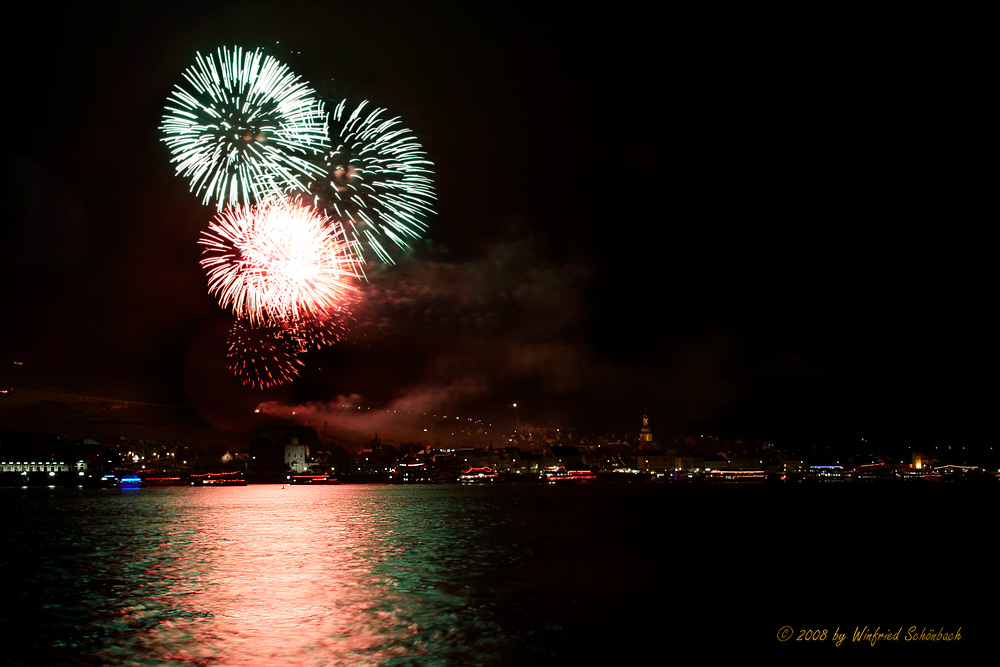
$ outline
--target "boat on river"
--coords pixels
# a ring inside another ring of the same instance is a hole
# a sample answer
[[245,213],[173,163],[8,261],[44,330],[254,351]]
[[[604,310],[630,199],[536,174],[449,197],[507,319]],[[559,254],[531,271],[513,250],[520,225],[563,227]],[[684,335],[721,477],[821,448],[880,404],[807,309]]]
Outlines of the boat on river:
[[172,486],[186,486],[188,483],[184,477],[173,475],[163,475],[159,476],[151,475],[142,475],[142,486],[147,487]]
[[312,474],[299,474],[287,476],[287,480],[292,484],[325,485],[334,484],[338,484],[337,478],[329,476],[329,473],[314,473]]
[[595,473],[589,470],[568,470],[563,466],[554,466],[545,469],[542,475],[546,482],[550,484],[569,484],[590,483],[595,482],[597,478]]
[[488,466],[481,467],[471,467],[468,469],[460,472],[458,478],[460,483],[492,483],[498,481],[499,476],[494,469]]
[[242,472],[238,471],[232,472],[222,472],[191,474],[189,480],[191,486],[246,486],[247,482]]
[[126,474],[118,479],[118,486],[123,489],[134,489],[141,488],[142,484],[142,480],[137,474]]

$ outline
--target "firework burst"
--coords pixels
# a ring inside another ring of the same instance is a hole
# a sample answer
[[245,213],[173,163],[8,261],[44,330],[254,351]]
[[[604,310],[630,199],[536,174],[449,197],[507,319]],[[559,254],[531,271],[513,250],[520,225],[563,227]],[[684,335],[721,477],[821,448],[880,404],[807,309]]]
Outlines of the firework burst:
[[391,249],[408,249],[410,241],[420,238],[426,229],[426,219],[433,214],[434,189],[431,166],[421,145],[409,130],[401,126],[399,118],[385,118],[385,109],[367,110],[367,100],[346,114],[346,101],[341,101],[331,114],[331,148],[321,159],[326,176],[312,183],[307,190],[314,198],[315,204],[342,222],[353,238],[387,264],[395,264]]
[[190,188],[206,205],[215,200],[217,208],[265,201],[288,190],[299,189],[324,172],[311,158],[329,149],[328,115],[323,104],[309,86],[272,57],[264,55],[261,50],[249,51],[236,47],[231,49],[220,48],[214,56],[197,54],[196,63],[184,72],[185,85],[176,85],[169,97],[161,128],[178,174],[190,180]]
[[330,314],[343,312],[355,298],[360,271],[354,242],[346,238],[341,225],[312,207],[294,200],[280,199],[249,206],[240,206],[218,213],[199,240],[205,256],[200,262],[208,275],[209,292],[217,298],[220,305],[255,326],[329,319]]
[[288,345],[284,337],[284,332],[282,326],[254,326],[246,320],[237,320],[230,332],[227,357],[227,366],[245,385],[262,390],[294,380],[300,373],[303,363],[298,356],[298,351]]

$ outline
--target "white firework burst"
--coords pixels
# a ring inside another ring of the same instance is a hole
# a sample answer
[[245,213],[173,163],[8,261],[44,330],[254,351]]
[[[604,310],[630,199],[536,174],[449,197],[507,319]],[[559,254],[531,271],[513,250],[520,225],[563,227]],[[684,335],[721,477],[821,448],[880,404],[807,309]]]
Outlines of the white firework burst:
[[345,99],[337,105],[331,115],[331,149],[321,157],[325,176],[312,183],[307,190],[314,198],[315,204],[340,221],[360,246],[368,248],[380,259],[388,264],[394,264],[392,249],[407,250],[410,241],[420,238],[426,230],[426,220],[432,214],[435,197],[432,166],[422,146],[410,130],[402,126],[399,117],[387,118],[385,108],[367,109],[368,101],[363,102],[347,113]]
[[246,51],[239,47],[223,48],[205,58],[198,52],[195,65],[183,72],[185,84],[176,86],[168,98],[161,128],[178,175],[190,180],[190,188],[206,204],[214,202],[220,211],[226,206],[262,202],[293,189],[299,189],[325,171],[311,159],[329,149],[328,114],[323,103],[309,86],[285,66],[260,50]]

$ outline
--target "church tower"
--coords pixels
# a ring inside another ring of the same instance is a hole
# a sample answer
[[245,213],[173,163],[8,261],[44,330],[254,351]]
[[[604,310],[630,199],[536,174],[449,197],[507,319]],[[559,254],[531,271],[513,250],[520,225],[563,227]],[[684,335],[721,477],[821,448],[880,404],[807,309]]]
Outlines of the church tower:
[[648,449],[652,449],[654,448],[652,431],[649,425],[649,419],[648,414],[644,413],[639,438],[639,448]]

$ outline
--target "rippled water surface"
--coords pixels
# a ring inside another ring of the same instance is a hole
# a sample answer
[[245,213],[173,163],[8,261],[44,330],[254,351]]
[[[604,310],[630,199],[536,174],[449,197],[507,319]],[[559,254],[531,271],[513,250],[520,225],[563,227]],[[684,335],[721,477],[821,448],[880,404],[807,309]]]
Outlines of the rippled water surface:
[[[561,664],[584,657],[664,658],[687,640],[764,639],[765,646],[781,622],[877,623],[905,607],[933,621],[936,604],[942,621],[951,622],[964,597],[914,592],[907,582],[926,587],[928,569],[965,569],[969,576],[986,563],[976,550],[987,545],[970,500],[896,496],[897,506],[880,499],[854,496],[793,499],[760,489],[679,490],[645,485],[566,487],[355,486],[297,487],[253,485],[228,488],[165,488],[136,490],[0,489],[5,511],[3,653],[18,665],[478,665]],[[969,551],[962,557],[910,529],[917,522],[937,522]],[[882,585],[895,587],[891,596],[871,592]]]

